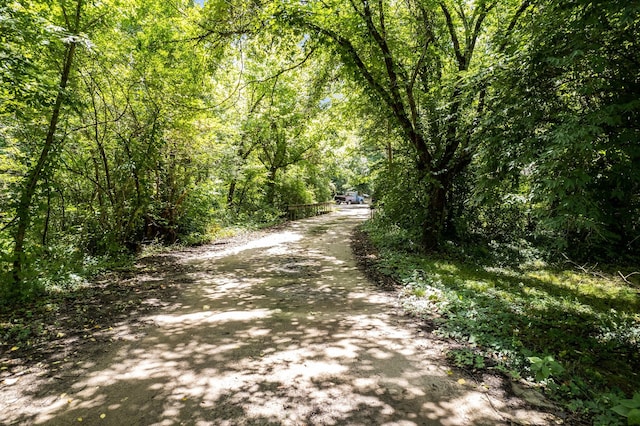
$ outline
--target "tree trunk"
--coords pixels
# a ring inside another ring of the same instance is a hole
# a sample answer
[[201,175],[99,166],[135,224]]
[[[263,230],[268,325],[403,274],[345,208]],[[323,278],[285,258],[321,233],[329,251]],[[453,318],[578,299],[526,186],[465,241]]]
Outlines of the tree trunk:
[[51,190],[48,182],[46,182],[47,188],[47,194],[46,211],[44,225],[42,234],[41,243],[45,247],[47,244],[49,228],[51,217]]
[[231,182],[229,186],[227,198],[227,207],[229,207],[229,208],[233,206],[235,191],[237,183],[237,179],[234,178]]
[[447,209],[447,194],[449,190],[449,185],[447,179],[435,181],[430,184],[429,195],[425,220],[422,225],[422,244],[425,250],[430,251],[437,250],[441,245],[444,232]]
[[[14,236],[12,279],[10,292],[12,296],[18,296],[22,279],[25,256],[24,248],[26,233],[31,221],[31,205],[39,182],[45,169],[49,162],[51,153],[55,143],[55,137],[63,102],[76,47],[75,43],[71,41],[65,52],[64,63],[58,92],[50,120],[45,142],[35,167],[27,174],[26,182],[21,192],[17,208],[17,224]],[[78,11],[82,2],[78,1]]]
[[267,201],[269,205],[273,206],[275,201],[275,195],[276,175],[279,168],[271,167],[268,173],[266,187],[266,195]]

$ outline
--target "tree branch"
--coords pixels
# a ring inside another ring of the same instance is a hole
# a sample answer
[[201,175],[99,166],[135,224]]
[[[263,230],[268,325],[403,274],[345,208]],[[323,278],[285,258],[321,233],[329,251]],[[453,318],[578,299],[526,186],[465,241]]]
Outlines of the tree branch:
[[459,41],[455,30],[453,22],[452,17],[447,7],[444,2],[440,2],[440,7],[444,14],[448,30],[453,44],[454,50],[458,63],[458,67],[460,71],[466,70],[467,66],[465,62],[465,56],[462,54]]
[[502,42],[499,46],[499,52],[504,51],[508,43],[509,37],[523,13],[528,9],[531,4],[531,0],[524,0],[512,18],[509,25],[506,30],[505,34],[502,38]]
[[[363,1],[363,10],[359,9],[354,0],[350,0],[355,12],[363,19],[368,31],[368,35],[382,52],[386,78],[377,78],[370,66],[365,63],[351,40],[336,31],[311,22],[303,17],[298,17],[293,19],[298,25],[314,31],[334,43],[340,50],[347,63],[352,63],[368,86],[382,101],[391,111],[391,115],[396,119],[408,139],[416,150],[420,160],[418,165],[422,169],[427,169],[431,167],[432,157],[425,140],[418,130],[417,114],[412,115],[416,120],[412,120],[408,114],[407,108],[400,93],[398,73],[402,76],[404,89],[410,87],[410,79],[401,69],[397,68],[388,45],[374,24],[372,11],[368,3]],[[408,97],[413,96],[410,92]]]
[[482,24],[485,19],[490,11],[495,5],[495,3],[487,7],[483,7],[478,14],[475,23],[472,35],[467,41],[467,45],[465,49],[465,61],[467,68],[471,62],[471,60],[480,31],[482,27]]
[[631,272],[630,274],[624,275],[623,274],[621,271],[618,271],[618,273],[624,281],[628,284],[633,285],[633,283],[629,281],[628,280],[629,277],[633,275],[640,274],[640,272]]

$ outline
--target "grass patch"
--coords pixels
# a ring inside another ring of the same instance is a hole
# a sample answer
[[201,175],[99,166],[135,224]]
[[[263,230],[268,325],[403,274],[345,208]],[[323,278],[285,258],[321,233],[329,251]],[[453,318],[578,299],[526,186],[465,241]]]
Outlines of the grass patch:
[[449,355],[454,364],[471,368],[491,368],[537,383],[553,398],[578,414],[591,418],[595,424],[626,424],[627,420],[610,409],[640,389],[640,306],[637,287],[616,276],[595,275],[575,270],[555,268],[536,258],[532,251],[508,259],[501,255],[487,256],[487,250],[481,250],[482,256],[437,256],[424,256],[411,251],[400,250],[397,242],[369,224],[367,231],[380,252],[377,268],[403,284],[402,303],[407,311],[436,323],[436,334],[462,342],[466,348]]

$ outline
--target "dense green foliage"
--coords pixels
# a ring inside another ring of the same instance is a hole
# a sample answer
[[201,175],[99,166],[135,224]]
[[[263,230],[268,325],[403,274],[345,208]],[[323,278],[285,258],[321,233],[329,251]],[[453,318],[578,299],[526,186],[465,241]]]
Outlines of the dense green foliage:
[[[180,208],[188,189],[198,181],[198,167],[205,159],[197,157],[197,149],[191,146],[188,155],[184,143],[195,131],[193,124],[195,117],[190,104],[196,102],[199,61],[206,54],[203,49],[184,52],[173,41],[186,30],[187,21],[176,19],[181,14],[172,7],[148,2],[117,7],[106,3],[96,6],[79,1],[42,6],[41,15],[34,21],[51,31],[40,39],[29,38],[21,47],[26,58],[32,58],[33,73],[25,75],[19,82],[28,88],[38,86],[37,101],[14,108],[3,102],[2,125],[3,175],[12,177],[3,182],[6,190],[1,211],[7,213],[4,230],[13,243],[13,250],[6,250],[3,260],[12,266],[3,277],[9,293],[18,295],[39,289],[41,279],[48,280],[55,274],[64,280],[67,274],[83,268],[90,256],[114,255],[148,237],[173,239],[180,220]],[[22,6],[16,2],[7,7],[21,13],[38,5]],[[42,76],[47,76],[46,85],[37,86]],[[4,80],[3,87],[8,87],[16,81]],[[184,97],[193,98],[187,103],[177,101]],[[20,37],[19,33],[9,32],[9,36]],[[180,168],[188,162],[194,166]]]
[[[0,122],[0,276],[2,297],[22,298],[58,283],[71,282],[137,250],[141,244],[157,241],[166,243],[206,241],[226,226],[236,223],[271,223],[281,219],[286,205],[330,200],[332,176],[342,176],[340,153],[332,154],[353,125],[340,119],[340,83],[335,81],[329,58],[297,34],[252,33],[258,19],[256,10],[229,9],[229,4],[210,2],[202,9],[188,1],[175,3],[139,1],[94,3],[62,0],[58,2],[13,2],[2,6],[2,70]],[[218,31],[227,20],[230,31]]]
[[[486,82],[482,77],[496,62],[527,3],[520,5],[515,2],[438,2],[426,1],[392,2],[344,1],[337,0],[328,2],[284,3],[278,14],[284,22],[309,32],[340,55],[345,66],[345,74],[361,84],[372,101],[380,105],[379,115],[394,133],[408,157],[402,168],[412,170],[405,187],[415,194],[411,221],[402,225],[420,228],[420,243],[427,248],[439,248],[445,230],[449,200],[454,194],[454,182],[467,168],[480,146],[477,136],[478,123],[485,115]],[[495,42],[499,35],[505,42]]]
[[580,259],[620,259],[621,254],[632,259],[639,251],[639,224],[638,85],[638,7],[635,3],[571,1],[474,2],[420,1],[400,3],[337,0],[332,2],[277,2],[275,15],[286,25],[305,32],[341,57],[343,75],[360,85],[370,102],[364,114],[375,119],[384,136],[363,132],[364,141],[386,151],[388,161],[379,161],[374,170],[378,198],[384,201],[387,223],[401,226],[412,234],[415,243],[429,249],[438,249],[448,239],[481,237],[489,239],[531,238],[556,253],[563,252]]
[[[542,5],[523,30],[528,36],[506,58],[502,69],[495,73],[494,91],[488,103],[493,111],[484,123],[488,143],[477,163],[478,186],[471,191],[487,227],[492,228],[489,217],[494,217],[513,229],[506,237],[513,237],[515,232],[524,237],[534,237],[557,251],[565,251],[578,258],[611,260],[640,253],[640,135],[640,80],[639,76],[640,48],[636,35],[640,29],[639,6],[633,2],[587,1],[565,1]],[[506,208],[485,208],[501,202]]]
[[[477,28],[480,35],[468,69],[455,71],[444,67],[437,73],[442,80],[429,80],[424,106],[418,109],[419,126],[436,149],[435,154],[447,152],[447,142],[442,142],[443,123],[450,121],[454,144],[461,143],[468,159],[439,169],[431,167],[430,174],[445,194],[433,190],[420,165],[420,149],[404,142],[406,137],[398,130],[389,142],[394,144],[393,161],[382,163],[377,188],[380,198],[384,200],[387,226],[398,225],[409,232],[414,243],[434,247],[424,238],[425,226],[441,222],[442,242],[448,240],[493,240],[508,241],[524,238],[546,248],[556,257],[562,252],[576,259],[636,261],[640,248],[639,227],[640,171],[638,112],[638,62],[638,6],[632,3],[610,2],[525,2],[507,11],[487,2],[467,3],[456,6],[452,24],[470,22],[462,26],[468,43]],[[435,55],[432,60],[441,65],[457,52],[453,34],[440,27],[441,34],[428,52]],[[432,11],[431,22],[448,22],[449,16],[440,3]],[[414,70],[413,77],[423,73],[413,61],[397,66]],[[471,22],[484,11],[487,18],[474,27]],[[434,217],[434,197],[441,197],[438,216]],[[394,111],[378,112],[394,122]],[[457,97],[447,98],[446,93],[455,93]],[[443,114],[443,119],[432,118],[436,114]],[[509,24],[500,27],[499,20]],[[408,98],[402,105],[411,105]]]
[[50,263],[63,277],[91,258],[112,257],[135,249],[148,240],[201,242],[229,222],[271,222],[279,220],[286,205],[326,200],[336,191],[354,188],[369,192],[386,205],[378,217],[388,226],[401,226],[415,247],[438,249],[448,240],[501,241],[524,239],[575,259],[636,260],[640,242],[640,186],[638,46],[638,5],[610,1],[472,2],[418,0],[404,3],[343,1],[323,2],[206,2],[203,8],[190,3],[129,2],[102,3],[62,0],[55,2],[13,2],[2,5],[2,48],[0,196],[3,289],[18,295],[31,291],[40,278],[52,276],[41,268]]

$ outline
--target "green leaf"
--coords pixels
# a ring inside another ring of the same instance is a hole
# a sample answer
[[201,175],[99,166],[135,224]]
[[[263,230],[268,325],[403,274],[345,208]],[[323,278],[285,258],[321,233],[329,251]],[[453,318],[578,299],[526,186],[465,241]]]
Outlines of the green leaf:
[[634,409],[629,412],[627,417],[628,421],[628,425],[636,425],[634,426],[640,425],[640,409],[635,408],[637,409]]
[[627,408],[633,409],[636,408],[640,408],[640,401],[638,401],[634,398],[635,399],[626,399],[621,401],[620,404],[621,405]]
[[619,405],[612,408],[610,409],[614,412],[622,416],[627,417],[628,414],[631,410],[628,408],[623,406],[623,405]]

